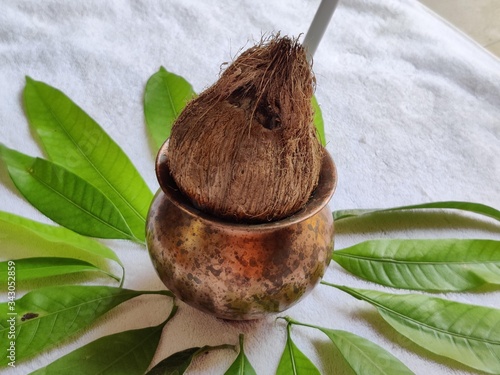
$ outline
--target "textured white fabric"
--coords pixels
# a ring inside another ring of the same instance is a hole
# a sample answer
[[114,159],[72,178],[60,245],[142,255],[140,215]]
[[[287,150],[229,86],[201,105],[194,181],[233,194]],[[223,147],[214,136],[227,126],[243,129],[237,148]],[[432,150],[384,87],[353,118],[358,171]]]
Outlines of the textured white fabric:
[[[385,207],[442,200],[470,200],[500,207],[500,61],[416,2],[408,0],[342,0],[314,58],[318,97],[326,123],[327,147],[336,161],[339,177],[338,189],[330,204],[333,209]],[[320,1],[213,0],[128,1],[0,0],[0,142],[30,155],[43,155],[28,126],[21,99],[25,74],[61,89],[97,121],[128,154],[154,192],[158,187],[153,168],[154,157],[148,144],[143,113],[143,96],[146,80],[162,66],[188,79],[198,93],[217,79],[221,64],[265,34],[274,31],[296,36],[306,32]],[[318,286],[303,302],[285,313],[298,320],[355,333],[374,341],[394,354],[417,374],[469,374],[475,371],[426,351],[393,332],[372,307],[330,287]],[[237,323],[222,322],[182,304],[178,315],[165,329],[155,362],[177,351],[194,346],[236,343],[240,332],[246,333],[246,354],[259,374],[274,374],[285,343],[284,323],[271,317],[260,321]],[[336,248],[342,248],[369,238],[431,238],[435,237],[498,238],[498,225],[477,215],[448,215],[399,216],[395,219],[379,216],[376,221],[340,222],[337,227]],[[162,322],[171,307],[163,298],[150,296],[130,301],[107,314],[81,336],[18,366],[5,374],[25,374],[100,336]],[[143,247],[123,241],[106,241],[126,264],[126,288],[153,290],[163,288]],[[325,335],[311,329],[296,327],[293,332],[294,341],[317,365],[323,374],[349,374],[346,366]],[[0,168],[0,209],[47,223],[51,223],[17,193],[3,164]],[[189,374],[222,374],[236,356],[230,351],[216,351],[195,361]],[[392,291],[354,278],[332,263],[324,279],[333,283]],[[500,307],[500,292],[446,294],[449,299]],[[11,250],[2,248],[2,259],[15,256]],[[96,282],[113,284],[105,278]],[[87,280],[76,276],[75,281]]]

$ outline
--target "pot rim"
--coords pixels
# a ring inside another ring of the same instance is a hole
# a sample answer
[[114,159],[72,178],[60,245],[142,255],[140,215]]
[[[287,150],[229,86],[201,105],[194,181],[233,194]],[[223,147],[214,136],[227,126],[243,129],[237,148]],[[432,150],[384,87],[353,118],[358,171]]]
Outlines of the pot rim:
[[258,223],[232,222],[207,213],[195,207],[189,199],[180,190],[171,176],[167,161],[168,157],[168,148],[169,138],[161,146],[156,158],[155,165],[156,176],[162,191],[167,198],[176,206],[188,215],[193,216],[203,221],[209,222],[213,226],[218,226],[249,231],[255,230],[260,231],[286,227],[304,221],[322,210],[329,202],[335,191],[337,183],[337,172],[335,163],[328,151],[324,148],[320,173],[318,184],[305,206],[293,214],[280,220]]

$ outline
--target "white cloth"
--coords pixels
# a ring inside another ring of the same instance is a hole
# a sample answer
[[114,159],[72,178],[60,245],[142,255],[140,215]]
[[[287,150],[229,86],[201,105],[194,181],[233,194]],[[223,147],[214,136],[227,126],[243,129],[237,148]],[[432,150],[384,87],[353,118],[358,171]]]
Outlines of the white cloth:
[[[446,200],[476,201],[500,208],[500,61],[417,2],[409,0],[342,0],[313,60],[317,83],[316,95],[323,111],[329,150],[337,163],[339,184],[330,206],[334,209],[383,207]],[[23,109],[21,97],[26,75],[61,89],[87,112],[115,139],[136,165],[153,191],[159,188],[154,173],[154,158],[147,140],[143,110],[143,94],[147,79],[161,67],[187,78],[198,93],[217,79],[221,63],[228,61],[266,33],[277,31],[293,37],[306,32],[320,1],[213,0],[128,1],[0,0],[0,141],[29,155],[43,155],[30,130]],[[368,338],[393,353],[417,374],[467,374],[475,372],[462,365],[429,353],[398,335],[379,317],[374,308],[330,287],[318,286],[303,302],[284,313],[298,320],[336,329],[344,329]],[[239,332],[246,333],[246,354],[259,374],[274,374],[285,342],[284,323],[271,317],[255,322],[231,323],[217,320],[182,304],[177,317],[167,325],[154,362],[187,347],[237,342]],[[481,237],[498,239],[498,226],[476,215],[424,217],[418,214],[413,222],[379,217],[376,221],[338,222],[336,249],[368,239],[385,238]],[[23,374],[45,365],[76,348],[104,335],[159,323],[166,317],[171,306],[160,297],[147,296],[123,304],[75,339],[18,366],[5,374]],[[127,268],[125,288],[153,290],[163,288],[144,247],[124,241],[106,241],[117,253]],[[347,367],[324,334],[310,329],[296,327],[293,331],[294,341],[325,374],[345,374]],[[0,166],[0,209],[43,222],[51,223],[17,194],[4,167]],[[219,351],[200,358],[191,366],[189,374],[221,374],[236,357],[231,351]],[[338,284],[392,291],[354,278],[332,262],[324,279]],[[500,292],[446,294],[446,298],[500,308]]]

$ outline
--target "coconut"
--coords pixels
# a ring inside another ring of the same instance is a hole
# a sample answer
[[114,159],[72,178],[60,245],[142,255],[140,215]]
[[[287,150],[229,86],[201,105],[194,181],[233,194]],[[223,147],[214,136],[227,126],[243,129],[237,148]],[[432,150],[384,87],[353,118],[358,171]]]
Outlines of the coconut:
[[297,40],[277,35],[269,38],[246,50],[223,71],[218,81],[189,103],[173,125],[169,141],[167,161],[172,177],[182,193],[190,199],[194,206],[210,214],[232,221],[257,222],[277,220],[291,215],[302,208],[310,198],[318,182],[323,151],[313,123],[313,110],[311,102],[315,80],[303,46]]

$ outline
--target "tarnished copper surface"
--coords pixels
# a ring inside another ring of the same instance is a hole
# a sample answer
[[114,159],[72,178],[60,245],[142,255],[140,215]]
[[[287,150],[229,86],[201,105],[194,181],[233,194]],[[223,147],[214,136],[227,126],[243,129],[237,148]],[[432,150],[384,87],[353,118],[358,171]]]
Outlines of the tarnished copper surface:
[[318,283],[330,261],[333,248],[334,229],[332,215],[327,204],[333,194],[336,183],[336,173],[333,161],[327,152],[324,157],[319,185],[305,208],[293,215],[282,220],[263,224],[237,224],[221,220],[197,210],[177,189],[163,160],[166,155],[164,145],[157,159],[157,173],[162,189],[157,192],[150,209],[147,221],[147,246],[154,265],[163,282],[178,298],[192,306],[220,318],[236,320],[258,319],[269,313],[280,312],[290,307],[303,297]]

